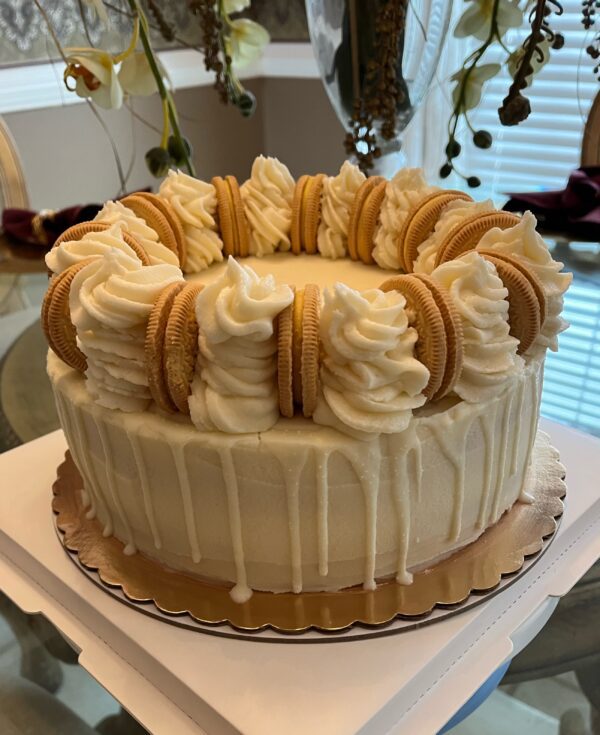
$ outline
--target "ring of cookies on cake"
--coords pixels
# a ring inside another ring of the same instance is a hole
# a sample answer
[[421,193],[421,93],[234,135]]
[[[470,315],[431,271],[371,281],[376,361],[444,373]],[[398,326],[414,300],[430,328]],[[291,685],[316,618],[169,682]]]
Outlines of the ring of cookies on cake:
[[[474,539],[521,495],[536,433],[542,359],[566,325],[561,316],[564,293],[572,279],[552,257],[530,212],[519,216],[495,209],[491,201],[474,202],[466,193],[429,186],[418,169],[402,169],[390,180],[365,176],[347,161],[336,176],[303,175],[296,182],[278,159],[257,157],[248,180],[240,186],[234,176],[215,177],[208,183],[171,170],[156,195],[141,192],[105,204],[94,221],[75,225],[61,235],[45,259],[51,275],[41,319],[51,349],[64,365],[48,361],[63,427],[86,486],[87,499],[94,514],[132,550],[140,549],[174,566],[235,584],[238,599],[247,599],[249,587],[276,591],[338,588],[395,574],[398,581],[410,581],[409,573]],[[211,445],[220,457],[218,480],[226,490],[222,534],[213,551],[198,518],[199,468],[191,471],[185,453],[190,435],[174,453],[175,482],[182,497],[183,519],[170,523],[184,529],[189,549],[162,542],[149,475],[155,471],[140,438],[150,429],[143,422],[123,428],[131,442],[136,471],[119,466],[110,415],[142,413],[174,431],[194,429],[204,437],[228,435],[229,444]],[[274,548],[252,550],[247,521],[260,536],[258,513],[248,510],[244,457],[231,438],[250,434],[273,439],[272,454],[280,457],[281,475],[263,480],[281,488],[285,507]],[[294,255],[350,260],[391,272],[378,287],[359,290],[339,281],[324,289],[313,283],[294,285]],[[430,532],[415,529],[415,503],[401,493],[419,493],[422,479],[437,462],[435,482],[442,493],[448,466],[455,472],[444,528]],[[335,538],[328,522],[343,486],[357,518],[351,521],[357,544]],[[242,259],[288,253],[290,283],[277,283],[272,275],[260,276]],[[382,457],[403,456],[402,480],[388,481],[394,528],[383,528],[384,471],[380,469]],[[138,477],[144,522],[129,507],[110,472]],[[307,531],[301,496],[304,485],[318,488],[313,531]],[[321,430],[317,443],[331,442],[313,461],[307,459],[313,437],[305,420]],[[228,258],[219,277],[203,285],[192,276]],[[337,450],[347,465],[334,477],[326,465]],[[284,447],[285,420],[292,420],[286,435],[304,459],[293,461],[293,448]],[[73,415],[74,406],[95,417],[96,429]],[[77,395],[64,387],[80,373]],[[302,475],[311,461],[315,466],[311,483]],[[528,410],[531,415],[527,431],[517,426]],[[360,501],[349,494],[348,485],[361,487]],[[529,382],[533,387],[530,403],[522,397]],[[438,449],[425,451],[433,435]],[[104,459],[94,456],[96,444],[103,449]],[[371,456],[377,443],[377,469]],[[454,440],[465,455],[457,458]]]

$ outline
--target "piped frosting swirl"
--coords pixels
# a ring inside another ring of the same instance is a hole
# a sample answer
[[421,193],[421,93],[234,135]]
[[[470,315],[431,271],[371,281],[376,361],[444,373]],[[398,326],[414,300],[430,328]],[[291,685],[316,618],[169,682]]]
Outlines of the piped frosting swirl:
[[274,332],[274,320],[278,313],[292,302],[293,294],[289,286],[276,284],[272,276],[261,278],[249,267],[240,265],[230,256],[224,276],[203,289],[196,302],[196,311],[199,328],[199,370],[193,382],[189,404],[192,421],[198,429],[210,431],[217,430],[233,433],[243,433],[265,431],[272,427],[279,418],[279,412],[276,382],[276,356],[277,344]]
[[359,292],[338,282],[333,289],[325,291],[320,328],[324,354],[321,371],[323,395],[314,416],[316,423],[331,424],[340,428],[349,427],[355,431],[373,433],[394,433],[403,431],[409,424],[413,409],[423,405],[426,399],[422,392],[429,380],[429,370],[414,357],[414,349],[418,336],[416,330],[408,325],[404,296],[395,292],[385,293],[378,289]]
[[291,248],[290,235],[292,212],[292,205],[295,183],[287,167],[275,158],[261,156],[256,157],[252,167],[251,176],[240,188],[246,216],[250,229],[250,253],[259,257],[271,254],[277,250],[286,251]]
[[319,226],[317,243],[319,252],[323,257],[334,259],[345,257],[347,253],[348,228],[351,208],[357,191],[366,178],[357,166],[345,161],[342,165],[338,175],[333,177],[327,177],[324,182],[321,209],[321,221]]
[[187,249],[186,271],[191,273],[203,271],[213,262],[223,261],[223,243],[218,232],[216,217],[217,201],[214,186],[179,171],[170,170],[167,176],[160,185],[159,195],[170,203],[181,223],[185,234]]

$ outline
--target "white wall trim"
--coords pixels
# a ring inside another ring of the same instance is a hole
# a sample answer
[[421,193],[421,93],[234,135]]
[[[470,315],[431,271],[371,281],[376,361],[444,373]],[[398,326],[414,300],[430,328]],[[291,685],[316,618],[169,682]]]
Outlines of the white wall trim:
[[[62,81],[63,61],[52,62],[0,68],[0,114],[82,103],[81,99],[65,89]],[[318,71],[311,45],[307,43],[272,43],[265,50],[263,57],[257,62],[242,70],[240,77],[244,79],[255,78],[318,78]],[[213,84],[213,75],[205,70],[202,53],[189,49],[180,49],[158,53],[176,90]]]

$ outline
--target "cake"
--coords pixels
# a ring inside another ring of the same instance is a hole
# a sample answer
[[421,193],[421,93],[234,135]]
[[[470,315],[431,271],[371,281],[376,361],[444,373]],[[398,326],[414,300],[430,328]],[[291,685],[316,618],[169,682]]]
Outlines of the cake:
[[390,181],[364,175],[347,161],[336,176],[302,176],[296,183],[282,162],[259,156],[241,187],[232,175],[204,182],[171,170],[156,195],[137,194],[122,202],[107,202],[94,222],[75,226],[61,236],[45,260],[52,274],[41,317],[49,341],[48,370],[67,444],[83,480],[86,515],[122,542],[124,555],[140,553],[165,566],[229,588],[236,603],[248,600],[253,590],[296,593],[340,590],[357,585],[373,590],[381,579],[411,585],[412,576],[475,540],[517,502],[528,502],[527,480],[537,428],[545,353],[566,325],[559,314],[570,277],[552,257],[529,212],[520,217],[495,210],[491,202],[475,203],[465,193],[429,187],[419,170],[403,169]]

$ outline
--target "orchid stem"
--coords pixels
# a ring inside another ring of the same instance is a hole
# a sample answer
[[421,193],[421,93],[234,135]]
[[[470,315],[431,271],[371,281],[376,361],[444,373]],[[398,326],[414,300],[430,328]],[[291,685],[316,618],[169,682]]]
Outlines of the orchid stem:
[[[168,112],[168,117],[173,135],[180,143],[180,147],[185,166],[188,172],[191,176],[195,176],[195,172],[194,167],[187,153],[186,147],[183,143],[182,135],[179,126],[177,117],[171,97],[165,85],[163,77],[158,67],[154,53],[149,38],[147,20],[139,4],[139,0],[128,0],[132,13],[140,19],[139,30],[139,36],[152,73],[156,82],[159,94],[163,104],[163,111],[167,106]],[[165,126],[165,130],[168,130],[168,126]]]

